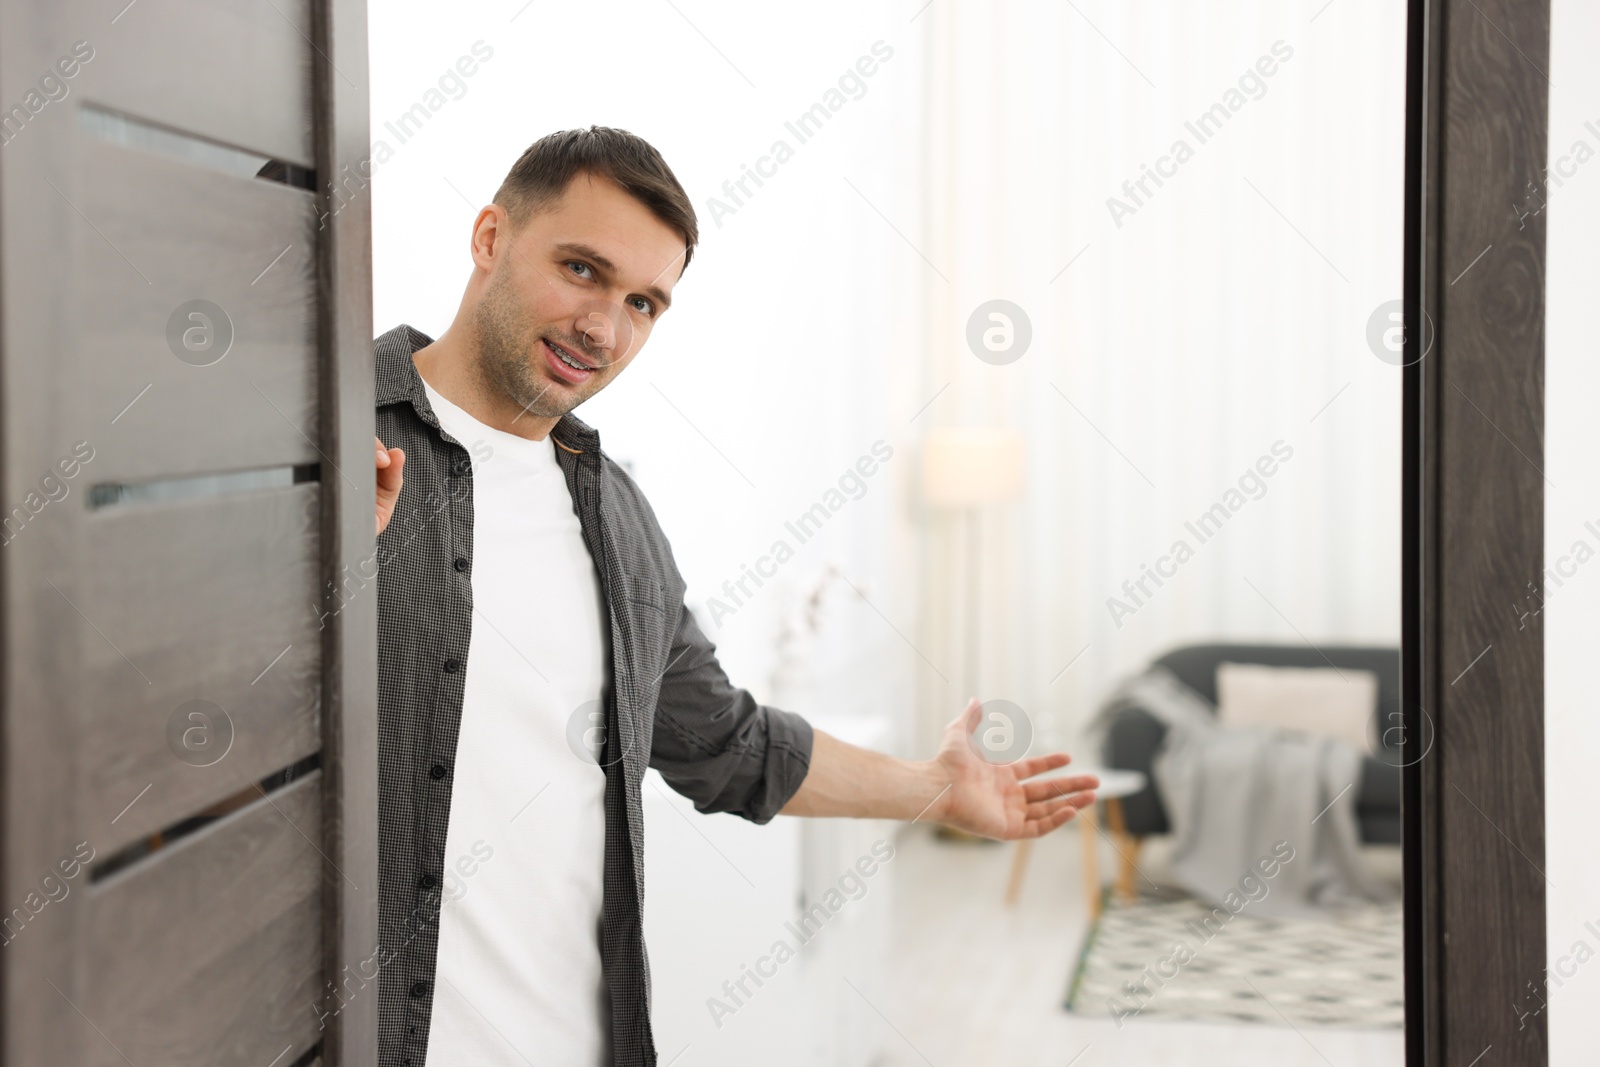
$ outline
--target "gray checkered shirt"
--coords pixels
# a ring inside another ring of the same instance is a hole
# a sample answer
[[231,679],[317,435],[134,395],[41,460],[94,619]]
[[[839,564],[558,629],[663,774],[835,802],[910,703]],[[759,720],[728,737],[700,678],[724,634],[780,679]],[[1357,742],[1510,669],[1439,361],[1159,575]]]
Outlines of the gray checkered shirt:
[[[653,1067],[657,1062],[650,1024],[648,963],[642,933],[644,882],[641,784],[648,765],[704,812],[731,812],[758,823],[768,822],[797,790],[809,766],[813,733],[804,718],[764,706],[728,681],[708,640],[682,602],[686,586],[649,504],[631,478],[601,451],[597,432],[569,414],[553,428],[557,452],[609,614],[610,683],[606,692],[603,900],[599,951],[609,996],[612,1061],[626,1067]],[[424,1065],[437,958],[441,880],[471,633],[474,577],[493,583],[497,576],[473,573],[473,484],[468,450],[440,428],[411,356],[432,339],[402,325],[376,339],[376,432],[386,446],[405,449],[404,484],[391,522],[377,540],[379,618],[380,1062],[386,1066]],[[539,1050],[518,1050],[543,1067]],[[538,901],[529,900],[530,919],[539,916]]]

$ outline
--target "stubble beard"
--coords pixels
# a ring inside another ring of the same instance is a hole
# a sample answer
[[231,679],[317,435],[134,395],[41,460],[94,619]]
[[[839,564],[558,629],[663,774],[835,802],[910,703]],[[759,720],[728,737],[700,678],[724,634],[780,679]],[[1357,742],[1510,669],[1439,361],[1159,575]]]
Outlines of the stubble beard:
[[541,330],[532,324],[502,273],[489,283],[478,306],[474,321],[480,371],[487,385],[517,404],[524,413],[537,417],[557,419],[565,415],[602,388],[610,376],[599,371],[582,387],[551,381],[539,365],[542,355]]

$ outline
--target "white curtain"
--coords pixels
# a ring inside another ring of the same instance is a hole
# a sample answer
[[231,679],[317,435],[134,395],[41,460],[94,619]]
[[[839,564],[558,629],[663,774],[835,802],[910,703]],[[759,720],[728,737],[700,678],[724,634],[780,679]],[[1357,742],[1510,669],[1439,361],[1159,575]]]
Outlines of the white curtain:
[[[930,425],[1001,425],[1021,429],[1029,445],[1025,494],[982,515],[980,601],[973,627],[958,618],[962,541],[954,518],[926,512],[922,584],[930,606],[922,636],[931,658],[949,660],[966,633],[979,635],[979,697],[1005,697],[1025,708],[1044,744],[1069,742],[1112,681],[1178,643],[1229,638],[1300,643],[1397,642],[1399,615],[1399,371],[1368,347],[1368,318],[1401,292],[1404,12],[1360,5],[1009,3],[928,8],[928,256],[950,279],[926,281],[931,388],[951,383],[922,421]],[[994,297],[1018,303],[1032,322],[1032,345],[1018,361],[1000,367],[976,359],[963,336],[970,311]],[[923,688],[926,730],[947,710],[938,679]],[[1220,530],[1187,528],[1218,503],[1229,509]],[[1168,578],[1123,590],[1157,565]],[[1167,560],[1180,540],[1193,554]],[[1254,480],[1258,461],[1273,474]]]

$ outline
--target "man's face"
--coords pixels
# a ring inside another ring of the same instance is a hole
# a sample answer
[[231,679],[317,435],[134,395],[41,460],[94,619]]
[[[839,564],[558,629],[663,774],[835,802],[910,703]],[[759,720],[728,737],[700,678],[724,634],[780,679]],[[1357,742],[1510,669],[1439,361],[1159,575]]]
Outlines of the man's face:
[[557,419],[612,381],[640,350],[667,304],[683,265],[685,239],[616,184],[602,177],[580,174],[571,181],[559,202],[529,216],[519,230],[499,229],[488,247],[481,222],[473,247],[474,261],[489,274],[473,317],[484,378],[530,415]]

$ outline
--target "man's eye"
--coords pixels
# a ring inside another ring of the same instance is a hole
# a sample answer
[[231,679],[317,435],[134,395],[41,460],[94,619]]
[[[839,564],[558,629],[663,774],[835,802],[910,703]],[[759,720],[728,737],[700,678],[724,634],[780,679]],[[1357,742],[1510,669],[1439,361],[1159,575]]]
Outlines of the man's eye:
[[[592,271],[588,264],[581,261],[567,261],[567,267],[574,268],[577,272]],[[581,276],[587,277],[587,274]]]
[[643,314],[650,315],[653,311],[654,307],[651,301],[646,298],[640,297],[632,298],[635,302],[636,308]]

